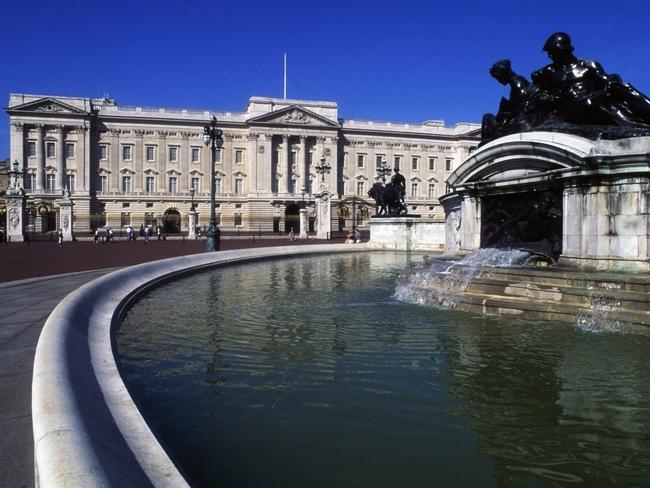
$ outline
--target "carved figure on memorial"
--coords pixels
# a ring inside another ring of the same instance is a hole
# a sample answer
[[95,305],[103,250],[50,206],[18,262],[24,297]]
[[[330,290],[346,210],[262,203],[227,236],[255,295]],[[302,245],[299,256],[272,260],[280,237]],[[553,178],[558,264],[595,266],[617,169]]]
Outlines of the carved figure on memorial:
[[606,73],[600,64],[594,61],[577,58],[573,53],[574,49],[569,34],[558,31],[549,37],[542,48],[553,62],[532,73],[532,84],[512,71],[509,61],[505,60],[495,63],[489,72],[501,83],[511,85],[510,100],[502,99],[497,115],[487,114],[483,117],[482,144],[508,134],[538,130],[569,133],[592,139],[614,139],[641,136],[650,136],[650,99],[630,84],[622,81],[619,75]]
[[512,70],[510,60],[505,59],[495,62],[490,70],[490,75],[503,85],[510,85],[509,99],[501,98],[499,109],[496,115],[490,113],[483,115],[482,126],[482,140],[486,141],[509,134],[533,130],[535,126],[539,125],[544,117],[548,115],[542,107],[549,104],[548,95],[523,77]]
[[532,81],[553,96],[555,104],[569,123],[582,124],[628,126],[633,127],[640,124],[650,129],[650,99],[628,84],[623,82],[618,74],[608,75],[598,62],[576,58],[573,53],[574,49],[569,35],[563,32],[556,32],[548,38],[543,48],[553,62],[532,74]]

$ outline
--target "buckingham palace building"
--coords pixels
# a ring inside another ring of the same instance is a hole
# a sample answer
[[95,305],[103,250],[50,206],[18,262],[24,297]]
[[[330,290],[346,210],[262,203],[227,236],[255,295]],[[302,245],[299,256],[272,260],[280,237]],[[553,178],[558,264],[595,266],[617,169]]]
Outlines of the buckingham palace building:
[[[300,207],[306,206],[312,231],[315,217],[313,193],[323,180],[331,194],[331,231],[347,230],[353,225],[366,226],[375,206],[367,194],[374,182],[381,181],[376,169],[384,160],[391,168],[398,167],[406,179],[406,201],[409,212],[435,219],[445,219],[438,197],[445,193],[447,176],[477,147],[481,133],[479,124],[461,123],[451,127],[436,119],[417,124],[339,118],[337,102],[251,97],[244,112],[219,112],[202,110],[121,105],[110,99],[18,94],[11,94],[6,112],[10,118],[10,165],[19,171],[26,197],[26,231],[36,233],[57,229],[60,224],[59,204],[64,193],[72,200],[74,231],[80,235],[105,226],[118,230],[129,225],[133,227],[161,225],[167,233],[186,232],[192,204],[197,209],[199,227],[208,226],[210,214],[211,149],[203,144],[204,127],[216,116],[224,140],[222,148],[215,153],[216,215],[222,232],[275,233],[298,231]],[[332,168],[328,174],[319,174],[315,167],[324,163]]]

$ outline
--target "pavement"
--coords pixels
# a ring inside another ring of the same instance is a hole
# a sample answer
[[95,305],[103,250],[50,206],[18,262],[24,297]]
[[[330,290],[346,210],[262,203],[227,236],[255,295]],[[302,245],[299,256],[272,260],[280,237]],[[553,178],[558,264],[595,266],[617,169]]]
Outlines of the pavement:
[[[0,244],[0,295],[2,299],[2,313],[0,317],[0,486],[10,488],[34,487],[33,443],[31,411],[31,391],[33,363],[36,346],[42,327],[53,308],[68,294],[88,282],[120,267],[177,256],[205,252],[205,242],[180,240],[151,241],[147,244],[139,240],[134,242],[118,241],[113,244],[95,244],[91,241],[67,242],[61,246],[51,241],[36,241],[28,245],[24,243]],[[263,239],[221,240],[221,250],[304,244],[322,244],[324,241],[312,240],[290,242],[286,239]]]

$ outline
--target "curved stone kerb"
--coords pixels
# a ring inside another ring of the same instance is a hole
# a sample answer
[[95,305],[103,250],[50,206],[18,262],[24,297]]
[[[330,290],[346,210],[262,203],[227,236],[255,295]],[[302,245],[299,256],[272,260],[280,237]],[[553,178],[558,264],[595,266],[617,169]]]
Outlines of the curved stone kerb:
[[596,142],[576,136],[558,133],[544,132],[532,132],[505,136],[489,143],[482,147],[458,167],[448,178],[448,184],[453,187],[457,187],[482,181],[500,180],[527,175],[574,168],[585,164],[585,158],[596,152],[604,151]]
[[96,486],[109,487],[149,486],[170,487],[189,486],[158,442],[137,409],[119,374],[112,345],[112,332],[121,312],[144,291],[163,280],[204,268],[242,261],[306,254],[368,251],[367,245],[328,245],[317,245],[250,249],[179,257],[138,265],[114,272],[83,286],[60,302],[48,318],[40,336],[35,355],[32,388],[32,409],[36,476],[40,487]]

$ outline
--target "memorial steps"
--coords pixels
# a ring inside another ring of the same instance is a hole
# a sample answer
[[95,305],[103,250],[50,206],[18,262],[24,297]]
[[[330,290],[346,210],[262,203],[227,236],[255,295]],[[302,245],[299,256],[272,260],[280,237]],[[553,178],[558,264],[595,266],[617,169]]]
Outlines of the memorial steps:
[[544,268],[528,266],[489,266],[436,260],[425,265],[424,269],[414,269],[408,277],[403,277],[397,288],[396,296],[404,300],[431,306],[485,314],[516,316],[528,320],[549,320],[569,322],[593,331],[617,330],[628,331],[643,326],[650,326],[650,279],[642,275],[590,272],[552,267]]

